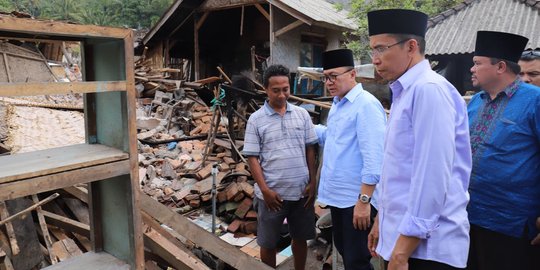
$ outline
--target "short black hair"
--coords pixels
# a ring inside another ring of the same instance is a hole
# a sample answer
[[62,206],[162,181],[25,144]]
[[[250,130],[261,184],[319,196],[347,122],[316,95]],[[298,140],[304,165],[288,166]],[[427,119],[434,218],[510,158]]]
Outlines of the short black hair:
[[523,52],[519,60],[528,62],[536,60],[540,60],[540,50],[528,50]]
[[[417,41],[419,48],[419,50],[420,54],[424,55],[426,46],[425,38],[417,35],[409,34],[389,34],[392,36],[398,41],[401,41],[413,39]],[[403,43],[399,45],[402,47],[403,47]]]
[[272,65],[267,68],[264,73],[263,78],[263,85],[266,89],[267,88],[269,84],[269,79],[272,77],[279,76],[283,76],[287,77],[290,82],[290,73],[289,69],[282,65],[276,64],[278,65]]
[[503,63],[504,61],[506,65],[511,72],[517,75],[518,74],[520,73],[521,69],[521,67],[516,63],[515,62],[503,59],[495,58],[491,57],[490,59],[490,63],[493,65],[494,65],[502,61]]

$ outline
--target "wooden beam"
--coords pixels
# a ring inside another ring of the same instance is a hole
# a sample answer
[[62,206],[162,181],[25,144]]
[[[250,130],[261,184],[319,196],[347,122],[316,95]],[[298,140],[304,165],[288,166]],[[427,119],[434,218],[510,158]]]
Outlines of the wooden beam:
[[[136,117],[137,113],[135,84],[134,75],[134,69],[135,63],[133,51],[134,51],[134,42],[133,31],[124,39],[124,46],[126,81],[128,82],[125,103],[127,107],[127,134],[123,137],[129,147],[129,161],[130,177],[126,184],[129,188],[123,189],[129,199],[127,209],[129,212],[128,231],[125,238],[132,239],[130,247],[132,255],[132,268],[139,269],[144,269],[145,258],[144,257],[144,243],[142,229],[142,220],[139,208],[139,202],[140,186],[138,172],[139,174],[138,146]],[[120,148],[120,145],[115,146]]]
[[287,13],[291,16],[311,26],[312,25],[314,21],[306,15],[291,8],[285,4],[279,1],[272,1],[271,7],[276,7],[283,11]]
[[0,91],[0,96],[6,97],[13,96],[23,96],[46,95],[62,94],[85,93],[120,91],[126,91],[126,81],[103,81],[101,82],[70,82],[62,83],[64,82],[56,83],[0,83],[0,87],[3,91]]
[[160,29],[167,21],[173,14],[179,6],[183,1],[174,1],[173,3],[165,13],[160,19],[152,28],[146,36],[144,38],[142,43],[146,45],[149,41]]
[[270,21],[270,15],[261,5],[257,3],[256,5],[255,3],[255,6],[265,18],[269,21]]
[[[55,264],[58,263],[57,257],[54,254],[54,252],[52,248],[52,240],[49,231],[47,227],[47,224],[43,215],[43,211],[41,207],[38,207],[36,213],[37,211],[38,220],[43,236],[43,237],[48,254],[51,264]],[[38,203],[39,201],[37,195],[33,194],[32,199],[34,203]]]
[[73,232],[81,235],[86,237],[90,237],[90,226],[86,224],[70,219],[66,217],[49,212],[42,209],[42,213],[48,223],[63,229],[69,232]]
[[12,81],[10,70],[8,62],[8,59],[6,53],[3,53],[4,67],[5,65],[6,73],[8,78],[8,82],[11,83]]
[[130,29],[117,28],[91,25],[81,25],[49,20],[45,21],[35,19],[17,18],[9,16],[2,16],[0,19],[0,32],[11,32],[28,34],[39,37],[40,36],[62,36],[84,38],[94,37],[115,38],[123,38],[129,34]]
[[196,13],[193,17],[194,19],[194,60],[193,58],[194,64],[194,79],[195,81],[200,79],[200,73],[199,75],[200,70],[199,47],[199,32],[197,27],[198,23],[198,17]]
[[[10,247],[11,245],[11,256],[14,256],[20,253],[20,249],[17,242],[14,229],[11,223],[9,222],[7,223],[6,224],[6,232],[9,239]],[[0,201],[0,220],[2,220],[6,219],[9,215],[9,213],[6,206],[4,200]]]
[[208,11],[203,14],[203,15],[198,21],[196,25],[196,30],[198,31],[202,26],[209,15],[210,13],[210,11]]
[[141,209],[163,224],[168,226],[178,233],[191,241],[196,245],[201,247],[222,260],[226,263],[237,269],[251,269],[270,270],[271,268],[263,263],[251,257],[238,249],[201,228],[186,218],[178,214],[145,194],[140,194],[140,205]]
[[157,231],[152,230],[144,234],[145,246],[149,248],[154,253],[162,258],[170,264],[176,269],[180,270],[184,269],[205,270],[210,270],[204,263],[202,263],[192,254],[187,253],[170,242],[163,236],[156,232]]
[[129,174],[130,170],[129,164],[129,160],[123,160],[99,165],[61,172],[8,183],[0,184],[0,190],[4,191],[0,193],[0,200],[7,200],[30,195],[35,194],[36,191],[43,192],[57,189],[82,183],[86,183],[110,178],[122,175]]
[[275,32],[274,37],[276,38],[286,33],[291,30],[300,26],[305,23],[303,22],[299,20],[298,20],[276,31]]
[[[195,10],[194,10],[187,16],[186,17],[179,25],[178,23],[178,25],[174,30],[170,32],[168,36],[169,38],[177,32],[190,18],[195,12]],[[174,47],[174,45],[171,45],[171,47]],[[147,42],[143,43],[146,44],[146,43]]]
[[85,189],[79,187],[73,186],[69,187],[67,187],[63,188],[63,190],[81,201],[85,203],[88,203],[88,191]]
[[54,193],[54,194],[39,202],[38,202],[31,206],[11,216],[2,218],[2,220],[0,222],[0,226],[5,224],[15,219],[20,216],[25,214],[41,206],[42,205],[47,203],[58,197],[59,195],[58,193]]

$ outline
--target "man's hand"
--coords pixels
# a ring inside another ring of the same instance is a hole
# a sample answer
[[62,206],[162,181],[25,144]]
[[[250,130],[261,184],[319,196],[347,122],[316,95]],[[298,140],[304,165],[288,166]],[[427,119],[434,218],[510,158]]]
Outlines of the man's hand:
[[378,216],[376,216],[372,228],[368,236],[368,248],[372,257],[377,257],[378,255],[375,250],[376,250],[377,244],[378,244],[379,236]]
[[353,211],[353,226],[355,229],[362,230],[366,230],[369,228],[370,224],[370,213],[371,207],[369,203],[363,203],[359,201],[357,201]]
[[262,192],[266,207],[270,210],[278,212],[281,208],[283,200],[281,198],[279,194],[270,189],[267,189],[263,191],[261,189],[261,193]]
[[[540,232],[531,242],[532,245],[540,245]],[[539,229],[540,231],[540,217],[538,217],[536,221],[536,225],[537,229]]]
[[316,188],[315,184],[315,180],[314,182],[313,180],[309,182],[305,189],[303,193],[304,197],[307,197],[307,199],[304,205],[305,208],[309,208],[309,207],[314,205],[315,191]]

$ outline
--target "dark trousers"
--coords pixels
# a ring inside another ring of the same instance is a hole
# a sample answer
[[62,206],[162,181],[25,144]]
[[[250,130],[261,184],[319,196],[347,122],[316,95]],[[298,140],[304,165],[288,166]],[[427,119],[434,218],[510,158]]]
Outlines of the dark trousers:
[[471,240],[467,270],[510,270],[514,269],[518,270],[540,270],[540,247],[531,245],[529,240],[525,237],[520,238],[516,238],[499,233],[471,224],[470,236]]
[[[354,207],[342,208],[331,207],[332,225],[333,236],[334,244],[343,259],[345,270],[371,270],[374,268],[370,263],[371,256],[367,246],[367,237],[371,228],[367,230],[358,230],[353,228],[353,213]],[[371,207],[371,215],[372,223],[377,211],[374,207]]]
[[[409,270],[458,270],[463,268],[456,268],[446,264],[434,261],[411,258],[410,258],[408,262],[409,264]],[[387,260],[386,262],[385,260],[385,268],[387,268],[388,264]]]

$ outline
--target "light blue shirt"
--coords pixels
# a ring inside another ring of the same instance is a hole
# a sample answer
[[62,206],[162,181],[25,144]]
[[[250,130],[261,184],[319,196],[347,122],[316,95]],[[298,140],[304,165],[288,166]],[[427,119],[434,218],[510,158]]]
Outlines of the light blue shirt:
[[[307,111],[300,107],[287,103],[286,111],[283,116],[273,110],[266,101],[264,106],[252,114],[249,119],[246,128],[243,152],[246,156],[258,156],[265,181],[269,188],[278,193],[283,200],[299,201],[309,181],[309,172],[306,157],[306,145],[316,144],[317,140],[312,121]],[[255,195],[262,200],[263,196],[259,186],[255,184]]]
[[360,83],[353,87],[341,100],[335,96],[327,120],[327,127],[317,125],[315,129],[319,138],[319,143],[324,146],[323,161],[318,193],[318,201],[324,204],[340,208],[346,208],[356,205],[362,183],[375,186],[379,181],[381,172],[386,114],[380,102],[371,94],[363,89]]
[[469,245],[469,225],[466,208],[469,200],[468,187],[472,163],[467,112],[465,102],[456,89],[443,77],[432,71],[428,61],[424,60],[412,67],[396,81],[390,85],[394,97],[386,133],[382,174],[380,183],[379,212],[379,242],[376,250],[385,260],[389,260],[398,237],[402,235],[420,238],[420,243],[411,256],[413,258],[436,261],[460,268],[466,267]]

